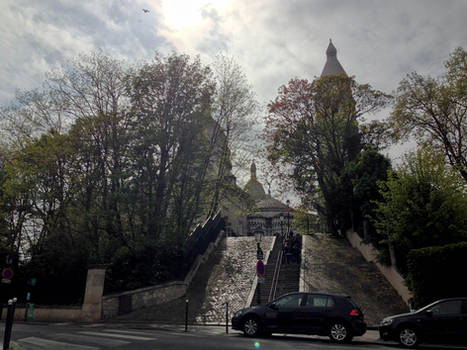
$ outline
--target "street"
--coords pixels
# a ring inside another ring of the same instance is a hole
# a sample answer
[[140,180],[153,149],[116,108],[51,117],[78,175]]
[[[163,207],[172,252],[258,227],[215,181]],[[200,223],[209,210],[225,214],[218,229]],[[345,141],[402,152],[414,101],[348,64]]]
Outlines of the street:
[[[81,325],[65,323],[61,324],[34,324],[14,323],[12,339],[17,348],[25,350],[37,350],[41,349],[54,350],[83,350],[114,349],[129,350],[162,349],[166,350],[175,349],[189,350],[194,349],[212,350],[225,349],[269,349],[273,350],[304,349],[322,349],[333,350],[344,349],[361,350],[394,348],[394,344],[379,344],[370,342],[357,336],[351,344],[340,345],[332,343],[326,338],[320,337],[275,335],[267,338],[246,338],[239,332],[229,330],[229,334],[225,334],[225,327],[196,327],[190,326],[188,332],[184,332],[184,326],[164,326],[143,324],[139,325],[111,324],[86,324]],[[421,349],[440,349],[439,346],[422,346]],[[0,324],[0,330],[3,336],[4,324]],[[460,349],[460,347],[448,347]]]

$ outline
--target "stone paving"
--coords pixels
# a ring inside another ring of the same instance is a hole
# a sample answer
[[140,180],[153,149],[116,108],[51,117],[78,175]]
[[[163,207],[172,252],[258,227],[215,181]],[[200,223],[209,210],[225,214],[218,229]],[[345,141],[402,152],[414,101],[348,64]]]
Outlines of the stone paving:
[[[225,324],[225,302],[229,301],[229,318],[238,310],[248,305],[250,293],[255,286],[256,266],[256,243],[254,237],[227,237],[200,268],[184,297],[169,302],[138,310],[126,315],[119,316],[116,320],[147,321],[173,323],[184,323],[186,314],[186,300],[189,300],[188,320],[190,324]],[[379,272],[374,264],[366,262],[359,252],[350,246],[345,239],[338,239],[328,234],[314,234],[303,237],[302,266],[300,285],[300,291],[317,291],[338,294],[350,295],[364,313],[367,324],[371,326],[377,325],[383,317],[409,311],[401,298],[387,281]],[[272,247],[273,237],[264,237],[261,245],[266,257]]]
[[302,260],[301,291],[322,292],[334,294],[349,295],[362,310],[368,325],[375,326],[386,316],[410,311],[402,299],[378,270],[375,264],[367,262],[358,251],[351,247],[345,239],[339,239],[327,234],[314,234],[304,237],[303,241]]
[[[254,237],[227,237],[222,249],[217,250],[214,254],[219,254],[218,263],[213,267],[206,286],[206,293],[205,298],[201,306],[198,310],[196,318],[197,323],[225,322],[225,304],[228,300],[230,312],[232,314],[242,308],[247,307],[248,298],[256,275],[256,242]],[[264,237],[261,244],[264,254],[267,255],[270,248],[272,247],[273,237]]]

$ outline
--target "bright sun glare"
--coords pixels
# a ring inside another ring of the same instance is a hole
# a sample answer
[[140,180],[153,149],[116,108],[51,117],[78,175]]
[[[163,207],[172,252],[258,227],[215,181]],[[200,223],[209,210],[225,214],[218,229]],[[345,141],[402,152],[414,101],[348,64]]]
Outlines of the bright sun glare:
[[228,1],[229,0],[163,0],[163,10],[165,19],[170,26],[176,29],[182,29],[196,25],[202,22],[202,11],[205,9],[213,9],[220,11],[224,8]]

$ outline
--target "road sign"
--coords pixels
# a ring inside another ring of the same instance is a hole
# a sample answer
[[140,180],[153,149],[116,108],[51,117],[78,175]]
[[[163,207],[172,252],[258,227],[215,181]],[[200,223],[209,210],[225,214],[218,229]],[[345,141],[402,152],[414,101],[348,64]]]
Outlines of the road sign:
[[4,268],[2,272],[2,275],[3,279],[11,280],[14,274],[12,269],[10,268]]
[[3,279],[5,278],[1,279],[1,283],[6,284],[11,284],[11,280],[9,279]]
[[260,276],[264,276],[265,271],[265,267],[263,262],[262,260],[258,260],[257,265],[257,275]]

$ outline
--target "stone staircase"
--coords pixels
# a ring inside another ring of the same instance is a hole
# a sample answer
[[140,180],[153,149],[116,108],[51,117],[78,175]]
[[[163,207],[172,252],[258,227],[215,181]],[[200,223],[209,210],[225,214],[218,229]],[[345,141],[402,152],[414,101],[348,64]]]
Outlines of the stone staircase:
[[[287,261],[286,256],[282,252],[282,240],[278,237],[277,237],[273,248],[269,256],[268,262],[265,268],[264,283],[258,283],[251,305],[263,305],[276,298],[286,293],[299,291],[300,265],[300,255],[293,256]],[[297,236],[299,245],[301,246],[301,236]],[[273,288],[273,283],[276,282],[275,288]],[[276,266],[279,270],[277,275]],[[281,259],[280,264],[279,263],[278,259]]]
[[356,249],[352,247],[344,238],[335,237],[329,234],[320,234],[316,233],[303,238],[303,251],[301,291],[320,292],[345,295],[349,295],[362,310],[368,325],[375,326],[386,316],[407,312],[410,311],[401,298],[373,263],[368,263]]

